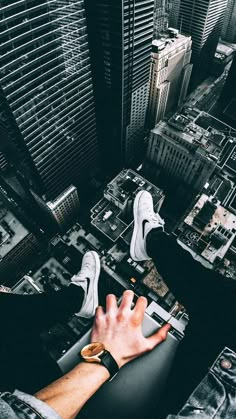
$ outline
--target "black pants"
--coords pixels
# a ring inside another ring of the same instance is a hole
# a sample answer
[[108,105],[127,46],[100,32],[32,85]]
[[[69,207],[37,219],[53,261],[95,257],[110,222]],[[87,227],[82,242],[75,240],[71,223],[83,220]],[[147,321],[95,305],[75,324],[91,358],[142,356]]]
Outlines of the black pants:
[[158,271],[179,302],[185,306],[189,313],[190,321],[186,331],[185,337],[179,347],[169,381],[164,393],[162,406],[157,406],[155,418],[164,418],[169,413],[177,413],[194,389],[202,379],[218,354],[226,345],[236,351],[236,282],[204,267],[193,259],[191,255],[179,246],[175,240],[158,229],[150,232],[147,238],[147,249],[149,256],[153,259]]
[[8,294],[0,292],[0,317],[1,321],[0,356],[0,391],[12,390],[16,389],[33,394],[35,392],[61,376],[61,372],[57,364],[43,349],[40,340],[40,332],[45,329],[49,328],[54,324],[65,319],[67,316],[79,311],[82,305],[84,296],[84,290],[80,287],[75,285],[71,285],[57,292],[52,292],[51,294],[27,295],[20,295]]

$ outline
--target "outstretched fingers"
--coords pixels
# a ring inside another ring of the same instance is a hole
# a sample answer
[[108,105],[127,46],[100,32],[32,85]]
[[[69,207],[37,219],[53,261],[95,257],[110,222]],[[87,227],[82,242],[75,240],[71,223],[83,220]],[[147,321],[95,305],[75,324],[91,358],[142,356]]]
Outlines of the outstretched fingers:
[[131,290],[126,290],[123,294],[121,303],[119,309],[119,311],[126,311],[126,312],[130,310],[131,308],[134,296],[134,292]]
[[96,309],[95,316],[95,324],[97,325],[101,323],[103,320],[104,322],[104,316],[105,314],[102,306],[98,306]]
[[132,317],[133,322],[135,325],[139,325],[141,326],[147,306],[148,303],[146,298],[142,296],[138,298],[138,299],[133,310]]
[[110,294],[108,296],[107,294],[106,301],[106,312],[112,313],[110,312],[116,312],[118,307],[117,306],[117,300],[115,296],[116,295]]

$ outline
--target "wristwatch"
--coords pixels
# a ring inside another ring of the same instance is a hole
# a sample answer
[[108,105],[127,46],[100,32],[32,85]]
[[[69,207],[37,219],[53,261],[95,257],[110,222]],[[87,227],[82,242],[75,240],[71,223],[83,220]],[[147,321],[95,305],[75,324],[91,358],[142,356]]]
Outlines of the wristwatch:
[[119,370],[118,364],[117,363],[111,354],[105,347],[103,343],[95,342],[94,342],[85,346],[81,349],[80,354],[83,360],[84,361],[92,363],[97,363],[101,364],[106,367],[110,374],[110,379],[111,379],[116,375]]

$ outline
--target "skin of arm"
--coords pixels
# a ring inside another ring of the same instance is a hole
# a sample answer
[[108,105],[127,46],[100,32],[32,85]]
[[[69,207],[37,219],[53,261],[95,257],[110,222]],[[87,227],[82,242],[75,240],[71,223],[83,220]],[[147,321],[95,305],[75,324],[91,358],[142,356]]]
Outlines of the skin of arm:
[[[144,337],[142,331],[142,322],[147,305],[147,301],[145,297],[139,297],[133,309],[131,307],[134,295],[133,291],[128,290],[124,292],[122,301],[119,307],[115,296],[111,294],[106,297],[106,310],[99,306],[97,309],[91,335],[91,342],[102,342],[111,353],[120,368],[130,361],[151,350],[166,339],[168,331],[172,328],[168,323],[151,336],[147,338]],[[68,373],[45,388],[36,393],[35,397],[46,403],[58,413],[62,419],[74,419],[84,405],[89,399],[109,378],[109,373],[107,369],[100,364],[82,362]]]

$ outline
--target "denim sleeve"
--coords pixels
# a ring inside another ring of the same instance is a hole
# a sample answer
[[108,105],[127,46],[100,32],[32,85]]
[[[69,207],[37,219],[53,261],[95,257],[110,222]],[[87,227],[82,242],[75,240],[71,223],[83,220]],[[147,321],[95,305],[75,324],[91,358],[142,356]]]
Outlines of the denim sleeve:
[[0,418],[3,419],[62,419],[53,409],[43,402],[32,396],[17,390],[13,393],[5,392],[0,394]]

